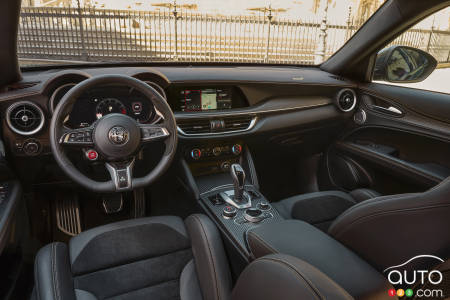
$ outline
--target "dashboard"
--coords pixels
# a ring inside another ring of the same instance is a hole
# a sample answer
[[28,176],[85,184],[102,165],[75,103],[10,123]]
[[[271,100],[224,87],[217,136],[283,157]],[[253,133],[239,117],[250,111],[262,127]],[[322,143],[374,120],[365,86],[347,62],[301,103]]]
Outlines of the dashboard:
[[[6,91],[0,93],[0,109],[3,119],[2,129],[3,137],[9,151],[17,156],[51,155],[48,130],[53,111],[65,94],[74,86],[80,82],[94,76],[109,74],[121,74],[134,77],[150,85],[167,100],[174,113],[178,128],[180,148],[188,153],[189,159],[204,157],[215,158],[233,148],[238,140],[241,146],[250,138],[273,139],[272,134],[285,131],[289,132],[296,128],[306,128],[319,123],[332,126],[349,118],[354,105],[349,110],[342,109],[336,98],[342,91],[356,89],[356,84],[348,80],[340,78],[316,68],[303,68],[260,66],[256,67],[234,66],[94,66],[87,67],[81,66],[77,69],[39,69],[23,72],[23,81]],[[88,91],[79,97],[65,121],[65,125],[75,129],[89,126],[98,119],[110,113],[119,113],[128,115],[140,123],[152,124],[158,122],[161,118],[151,101],[133,89],[123,86],[100,86]],[[351,93],[352,101],[356,102],[356,93]],[[286,137],[287,142],[293,138]]]

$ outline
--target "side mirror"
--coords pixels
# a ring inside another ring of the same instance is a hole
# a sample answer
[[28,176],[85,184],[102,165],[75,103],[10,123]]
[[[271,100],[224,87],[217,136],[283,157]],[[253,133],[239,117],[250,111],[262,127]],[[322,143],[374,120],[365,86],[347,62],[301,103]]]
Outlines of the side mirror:
[[380,51],[377,55],[374,71],[373,78],[374,81],[384,81],[396,83],[409,83],[420,82],[424,80],[433,72],[437,65],[437,62],[435,58],[429,54],[421,50],[404,46],[391,46]]

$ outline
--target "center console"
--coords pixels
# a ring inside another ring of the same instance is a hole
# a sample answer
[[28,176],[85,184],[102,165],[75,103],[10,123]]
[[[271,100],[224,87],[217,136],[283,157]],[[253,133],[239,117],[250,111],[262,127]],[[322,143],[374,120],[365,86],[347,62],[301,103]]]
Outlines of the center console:
[[283,221],[281,216],[260,191],[252,158],[247,147],[241,141],[233,141],[228,143],[195,145],[186,147],[184,152],[189,171],[192,176],[191,184],[198,189],[196,197],[200,205],[215,222],[225,236],[238,251],[245,260],[250,261],[251,254],[246,242],[246,232],[261,225]]
[[387,290],[392,288],[385,278],[366,262],[330,236],[311,225],[297,220],[285,220],[259,190],[259,186],[252,158],[248,149],[243,143],[235,141],[219,145],[209,144],[187,148],[185,152],[186,158],[184,165],[189,178],[187,178],[188,185],[194,186],[194,194],[200,205],[222,232],[226,245],[229,250],[228,255],[240,254],[241,259],[237,266],[232,266],[236,273],[254,259],[276,253],[286,254],[300,259],[317,268],[342,287],[357,299],[366,299],[365,295],[388,295]]
[[201,203],[210,214],[211,214],[223,231],[238,249],[243,254],[248,258],[250,257],[250,252],[247,246],[245,237],[247,231],[263,224],[273,223],[278,222],[283,220],[279,213],[275,210],[264,196],[252,185],[244,185],[244,192],[247,196],[241,201],[236,201],[234,197],[234,186],[230,185],[225,185],[203,193],[200,196]]

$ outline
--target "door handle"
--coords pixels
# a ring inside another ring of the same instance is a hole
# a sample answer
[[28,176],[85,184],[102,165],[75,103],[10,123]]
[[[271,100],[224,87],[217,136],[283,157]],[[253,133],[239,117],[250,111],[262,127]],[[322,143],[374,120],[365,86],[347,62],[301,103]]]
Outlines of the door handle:
[[371,108],[382,113],[384,113],[392,115],[399,116],[403,115],[403,112],[397,108],[392,106],[386,107],[376,105],[372,105]]

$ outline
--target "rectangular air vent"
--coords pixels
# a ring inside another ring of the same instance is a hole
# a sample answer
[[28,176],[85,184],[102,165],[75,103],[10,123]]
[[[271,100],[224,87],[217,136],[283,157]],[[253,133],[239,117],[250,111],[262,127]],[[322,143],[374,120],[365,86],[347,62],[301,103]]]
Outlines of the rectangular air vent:
[[346,79],[344,77],[333,75],[328,76],[336,80],[342,81],[346,81]]
[[245,129],[249,128],[252,118],[251,116],[247,116],[243,115],[244,116],[240,116],[224,118],[225,127],[225,131],[245,130]]
[[211,131],[210,119],[196,119],[194,120],[186,120],[180,121],[178,122],[178,126],[184,133],[189,134],[199,134],[210,133]]
[[182,120],[178,121],[178,126],[182,133],[187,135],[204,134],[215,134],[231,132],[249,130],[252,125],[252,120],[256,117],[248,115],[244,115],[240,116],[230,116],[219,118],[208,119],[204,119]]

